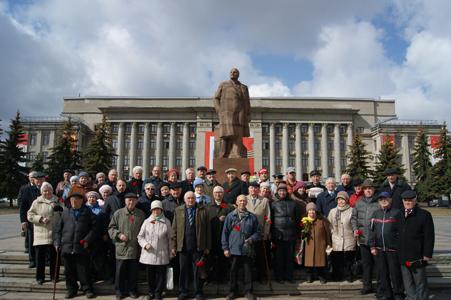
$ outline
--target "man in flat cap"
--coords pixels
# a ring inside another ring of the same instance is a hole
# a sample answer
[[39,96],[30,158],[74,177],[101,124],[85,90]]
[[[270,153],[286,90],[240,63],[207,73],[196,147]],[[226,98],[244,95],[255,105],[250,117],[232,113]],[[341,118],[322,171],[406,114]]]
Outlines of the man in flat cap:
[[223,184],[224,192],[224,199],[227,203],[234,204],[236,203],[236,198],[241,194],[247,195],[248,194],[248,190],[246,184],[237,177],[237,169],[233,168],[229,168],[225,170],[225,172],[227,177],[227,181]]
[[216,171],[212,169],[209,169],[206,173],[206,178],[204,182],[204,190],[205,194],[209,196],[212,200],[213,198],[213,188],[221,184],[216,180]]
[[392,206],[398,209],[402,209],[403,207],[401,196],[402,193],[407,190],[412,190],[409,184],[399,178],[400,173],[397,168],[387,168],[384,172],[386,179],[379,188],[378,191],[379,193],[384,192],[388,192],[392,199]]
[[[309,175],[310,175],[310,181],[306,186],[306,191],[308,194],[312,202],[316,202],[316,197],[320,192],[325,191],[328,189],[322,184],[321,183],[321,172],[317,170],[312,170]],[[311,192],[314,191],[317,190],[316,192]]]
[[138,298],[137,287],[138,260],[140,253],[140,249],[137,239],[141,226],[145,218],[145,214],[140,209],[136,209],[137,197],[136,193],[127,193],[125,196],[125,206],[114,213],[108,228],[109,235],[115,244],[116,252],[116,274],[115,283],[116,299],[121,299],[129,296],[132,298]]
[[426,272],[425,268],[428,262],[432,257],[435,240],[435,233],[433,220],[431,214],[417,205],[416,195],[415,191],[407,190],[401,194],[403,204],[403,208],[401,209],[402,215],[400,224],[399,249],[398,253],[401,266],[401,271],[405,289],[408,298],[411,299],[425,300],[429,299],[429,293]]

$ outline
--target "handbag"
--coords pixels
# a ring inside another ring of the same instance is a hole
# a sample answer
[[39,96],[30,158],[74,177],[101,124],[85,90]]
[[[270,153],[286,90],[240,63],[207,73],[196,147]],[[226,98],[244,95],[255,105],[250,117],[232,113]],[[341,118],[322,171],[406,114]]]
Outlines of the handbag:
[[167,269],[166,276],[166,289],[169,290],[173,290],[174,286],[173,277],[173,269],[172,267],[168,267]]

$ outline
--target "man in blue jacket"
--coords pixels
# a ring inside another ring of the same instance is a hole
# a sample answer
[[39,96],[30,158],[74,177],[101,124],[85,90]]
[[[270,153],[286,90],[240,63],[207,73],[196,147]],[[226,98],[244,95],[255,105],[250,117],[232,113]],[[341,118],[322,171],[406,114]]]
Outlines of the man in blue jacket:
[[245,295],[248,300],[253,300],[256,298],[252,293],[252,258],[254,254],[253,244],[260,239],[261,235],[257,217],[246,209],[247,199],[245,195],[238,195],[236,202],[237,208],[232,212],[228,214],[225,220],[222,235],[222,248],[226,257],[231,259],[229,294],[226,299],[230,300],[235,298],[238,284],[238,275],[241,265],[244,270],[244,289]]
[[323,192],[318,195],[316,201],[317,209],[326,219],[331,209],[336,207],[337,206],[336,197],[337,193],[335,179],[331,177],[330,177],[328,178],[327,178],[325,183],[326,187],[326,191]]

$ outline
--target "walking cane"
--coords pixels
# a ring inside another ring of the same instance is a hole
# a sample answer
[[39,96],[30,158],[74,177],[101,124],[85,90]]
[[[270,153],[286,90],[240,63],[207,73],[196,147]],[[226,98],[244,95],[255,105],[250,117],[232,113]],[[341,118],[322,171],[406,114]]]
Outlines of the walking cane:
[[55,247],[56,253],[56,261],[54,273],[54,277],[53,292],[53,300],[56,300],[55,296],[56,290],[57,277],[59,260],[59,247]]
[[263,240],[261,244],[262,244],[263,252],[265,260],[266,274],[267,274],[268,286],[271,292],[272,291],[273,291],[271,279],[270,274],[269,265],[268,261],[266,248],[264,243],[265,241]]

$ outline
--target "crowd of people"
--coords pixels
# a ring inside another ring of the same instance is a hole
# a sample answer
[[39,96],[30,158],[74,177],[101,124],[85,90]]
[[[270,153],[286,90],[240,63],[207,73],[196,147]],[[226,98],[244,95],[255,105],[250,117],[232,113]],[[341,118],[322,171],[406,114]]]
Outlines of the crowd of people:
[[[361,295],[376,292],[377,299],[429,299],[425,267],[432,256],[434,244],[434,226],[431,214],[418,206],[415,193],[407,183],[400,179],[397,169],[386,169],[387,180],[380,186],[375,186],[370,179],[353,179],[347,174],[343,174],[338,185],[334,178],[326,178],[323,186],[320,171],[310,171],[310,182],[298,181],[295,169],[291,167],[271,181],[268,171],[263,168],[253,178],[249,172],[238,173],[235,168],[225,170],[227,181],[220,184],[216,179],[216,171],[202,166],[185,170],[185,179],[181,180],[179,170],[171,169],[163,175],[159,166],[152,168],[152,177],[143,179],[143,169],[138,166],[132,169],[132,178],[127,181],[119,178],[116,170],[112,169],[106,174],[98,172],[93,180],[88,173],[82,171],[75,175],[70,169],[65,171],[55,189],[45,179],[45,174],[33,171],[29,175],[30,183],[22,187],[19,193],[20,219],[30,268],[36,268],[36,283],[44,284],[46,263],[50,266],[50,280],[59,280],[59,265],[63,262],[67,292],[66,298],[74,298],[80,289],[88,298],[95,298],[93,283],[101,279],[113,283],[117,299],[138,297],[137,284],[140,271],[146,272],[149,299],[162,299],[168,281],[178,283],[178,299],[186,299],[194,294],[197,300],[205,299],[203,288],[206,282],[229,283],[228,300],[238,296],[238,281],[242,282],[246,299],[254,299],[253,281],[275,280],[280,284],[294,283],[296,269],[305,269],[306,281],[312,283],[317,277],[320,282],[354,280],[361,275],[363,284]],[[373,290],[373,278],[377,279],[377,289]]]

